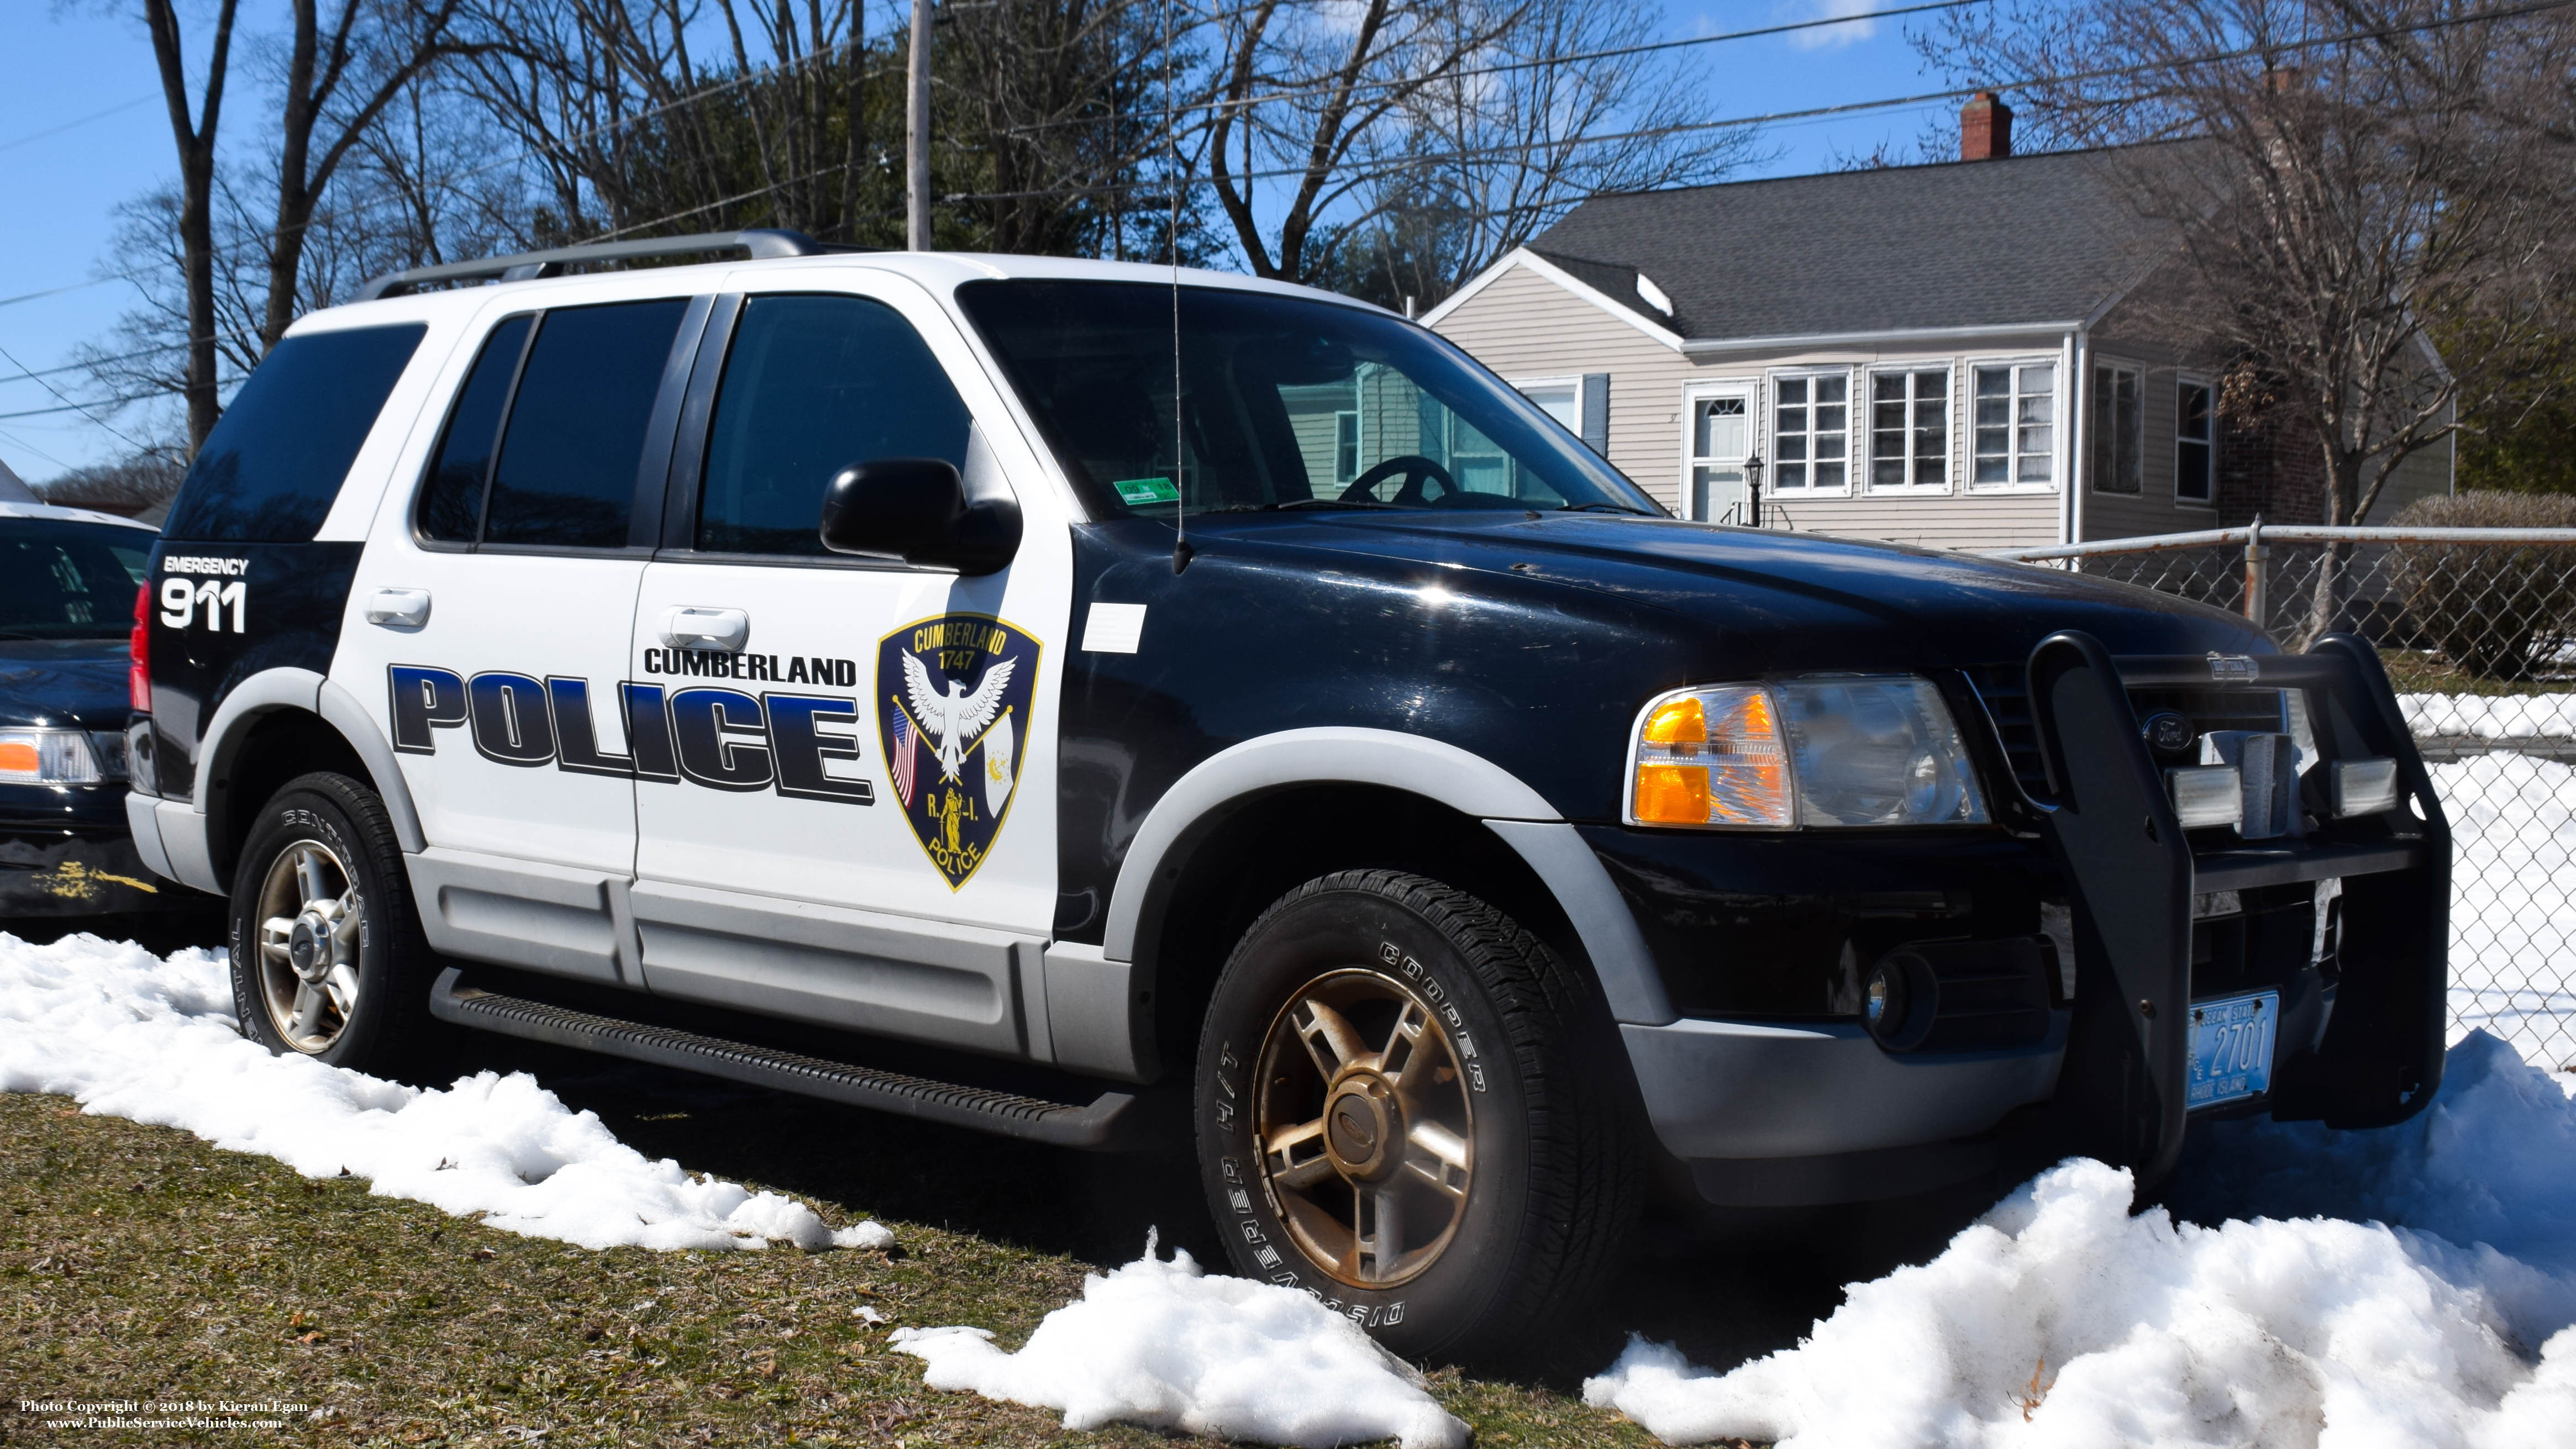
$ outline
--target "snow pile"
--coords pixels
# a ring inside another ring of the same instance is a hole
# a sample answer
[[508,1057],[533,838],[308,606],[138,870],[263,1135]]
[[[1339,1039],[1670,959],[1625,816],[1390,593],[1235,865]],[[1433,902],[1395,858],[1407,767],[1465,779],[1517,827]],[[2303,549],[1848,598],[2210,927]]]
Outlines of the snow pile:
[[631,1244],[658,1249],[761,1247],[777,1239],[805,1248],[884,1246],[892,1235],[873,1221],[834,1233],[808,1206],[776,1193],[690,1175],[669,1159],[653,1161],[618,1141],[592,1112],[573,1113],[526,1074],[467,1076],[445,1090],[422,1090],[292,1056],[279,1057],[237,1034],[226,963],[219,952],[184,951],[160,961],[138,947],[79,934],[40,948],[0,933],[0,1089],[73,1095],[91,1113],[180,1128],[224,1148],[275,1157],[309,1178],[349,1175],[371,1179],[373,1194],[425,1202],[503,1230],[598,1248]]
[[2576,1068],[2576,767],[2518,754],[2494,753],[2430,767],[2454,835],[2449,1008],[2455,1031],[2481,1028],[2511,1041],[2527,1061],[2551,1069]]
[[2382,1132],[2342,1134],[2257,1121],[2218,1124],[2198,1150],[2201,1196],[2239,1212],[2371,1215],[2384,1223],[2267,1216],[2199,1228],[2156,1209],[2131,1218],[2128,1173],[2076,1159],[2037,1178],[1957,1237],[1937,1259],[1846,1290],[1846,1304],[1798,1346],[1721,1375],[1690,1366],[1672,1349],[1639,1341],[1585,1388],[1587,1402],[1620,1410],[1672,1443],[1739,1435],[1795,1449],[1867,1445],[2396,1443],[2493,1449],[2565,1449],[2576,1437],[2576,1103],[2492,1038],[2475,1035],[2454,1048],[2442,1097],[2414,1122]]
[[1145,1257],[1102,1276],[1088,1276],[1081,1299],[1049,1314],[1017,1354],[1000,1351],[985,1330],[962,1327],[895,1330],[892,1345],[925,1360],[927,1385],[1063,1411],[1065,1429],[1080,1432],[1123,1420],[1169,1431],[1278,1444],[1326,1446],[1396,1437],[1406,1449],[1458,1449],[1467,1442],[1467,1427],[1434,1404],[1414,1370],[1379,1347],[1358,1327],[1301,1291],[1243,1279],[1205,1276],[1185,1250],[1160,1260],[1149,1237]]
[[2497,696],[2462,694],[2400,694],[2397,699],[2411,732],[2418,736],[2468,736],[2482,738],[2576,737],[2576,691],[2529,695]]

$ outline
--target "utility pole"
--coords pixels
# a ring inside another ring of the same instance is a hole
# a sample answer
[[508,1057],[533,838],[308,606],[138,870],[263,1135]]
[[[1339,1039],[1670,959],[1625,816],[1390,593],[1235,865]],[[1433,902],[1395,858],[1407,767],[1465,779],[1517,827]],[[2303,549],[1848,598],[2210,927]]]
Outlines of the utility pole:
[[907,122],[907,249],[926,252],[931,246],[931,205],[929,151],[931,0],[913,0],[908,59]]

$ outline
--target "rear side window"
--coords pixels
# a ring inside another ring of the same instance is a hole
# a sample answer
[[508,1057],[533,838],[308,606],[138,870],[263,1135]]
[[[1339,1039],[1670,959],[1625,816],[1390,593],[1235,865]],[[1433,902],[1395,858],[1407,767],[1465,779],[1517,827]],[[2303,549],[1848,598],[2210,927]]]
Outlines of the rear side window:
[[392,389],[427,330],[421,323],[304,334],[284,339],[259,364],[201,447],[162,530],[166,537],[189,540],[260,542],[308,541],[315,535]]
[[514,317],[497,326],[460,392],[421,494],[418,517],[422,536],[440,541],[612,549],[626,544],[648,426],[675,337],[688,305],[682,298],[548,311],[537,317]]
[[533,322],[529,314],[507,318],[492,332],[461,392],[421,497],[419,523],[422,536],[444,542],[472,543],[477,537],[491,462],[498,448],[501,422]]
[[926,344],[896,312],[882,303],[848,296],[762,296],[747,301],[734,335],[710,430],[695,545],[700,551],[820,555],[820,505],[831,476],[851,464],[887,458],[941,458],[963,468],[970,423],[969,412]]

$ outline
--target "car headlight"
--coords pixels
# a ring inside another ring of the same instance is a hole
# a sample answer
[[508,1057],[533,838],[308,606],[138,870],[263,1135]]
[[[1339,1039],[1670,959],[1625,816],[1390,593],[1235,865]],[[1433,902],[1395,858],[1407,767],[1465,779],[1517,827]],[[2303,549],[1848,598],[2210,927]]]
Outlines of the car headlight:
[[0,730],[0,783],[91,784],[101,780],[98,763],[87,736],[80,731],[44,729]]
[[1954,720],[1934,685],[1912,676],[1818,677],[1761,685],[1712,686],[1675,691],[1650,703],[1639,719],[1633,744],[1628,820],[1635,824],[1754,828],[1985,823],[1989,819]]

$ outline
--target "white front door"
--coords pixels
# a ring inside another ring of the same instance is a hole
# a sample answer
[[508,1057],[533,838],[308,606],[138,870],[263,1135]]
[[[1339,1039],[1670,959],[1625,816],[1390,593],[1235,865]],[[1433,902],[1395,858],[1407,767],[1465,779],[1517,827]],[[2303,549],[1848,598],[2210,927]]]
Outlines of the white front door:
[[1690,400],[1689,475],[1686,515],[1693,520],[1740,525],[1752,523],[1746,463],[1752,452],[1751,386],[1697,391]]

